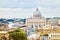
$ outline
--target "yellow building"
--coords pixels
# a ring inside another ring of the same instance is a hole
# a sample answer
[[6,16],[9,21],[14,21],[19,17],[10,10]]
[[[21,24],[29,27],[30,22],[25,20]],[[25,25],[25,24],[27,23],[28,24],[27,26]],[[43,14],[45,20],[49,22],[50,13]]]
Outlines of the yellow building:
[[60,40],[60,33],[49,33],[49,37],[48,35],[49,40]]
[[8,31],[0,31],[0,39],[3,39],[4,36],[6,39],[9,39],[9,35]]

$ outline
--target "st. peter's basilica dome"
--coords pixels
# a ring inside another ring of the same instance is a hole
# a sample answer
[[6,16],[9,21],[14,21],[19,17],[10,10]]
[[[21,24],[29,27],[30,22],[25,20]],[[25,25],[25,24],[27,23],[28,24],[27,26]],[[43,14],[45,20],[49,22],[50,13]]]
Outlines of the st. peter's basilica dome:
[[34,10],[33,18],[34,17],[40,17],[41,19],[41,13],[37,7],[35,12]]

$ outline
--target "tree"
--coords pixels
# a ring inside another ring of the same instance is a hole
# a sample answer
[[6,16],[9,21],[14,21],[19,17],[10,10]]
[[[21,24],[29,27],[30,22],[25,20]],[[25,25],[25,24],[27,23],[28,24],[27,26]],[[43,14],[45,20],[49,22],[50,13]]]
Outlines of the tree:
[[27,40],[27,38],[26,34],[23,30],[19,29],[17,29],[11,32],[9,32],[9,34],[10,40],[12,39],[15,40]]

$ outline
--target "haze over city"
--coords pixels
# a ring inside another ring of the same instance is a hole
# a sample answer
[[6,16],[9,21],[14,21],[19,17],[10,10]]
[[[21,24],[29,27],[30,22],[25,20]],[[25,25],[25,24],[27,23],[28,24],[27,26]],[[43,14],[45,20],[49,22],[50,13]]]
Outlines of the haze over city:
[[33,14],[36,8],[38,8],[43,16],[46,17],[60,17],[60,0],[0,0],[0,18],[24,18],[31,17]]

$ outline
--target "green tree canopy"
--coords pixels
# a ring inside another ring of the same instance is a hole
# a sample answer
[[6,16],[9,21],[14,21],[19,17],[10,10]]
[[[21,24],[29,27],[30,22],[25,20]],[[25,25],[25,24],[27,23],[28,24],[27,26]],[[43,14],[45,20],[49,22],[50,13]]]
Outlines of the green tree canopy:
[[17,29],[11,32],[9,32],[10,40],[12,38],[14,40],[27,40],[27,38],[26,34],[23,30],[19,29]]

